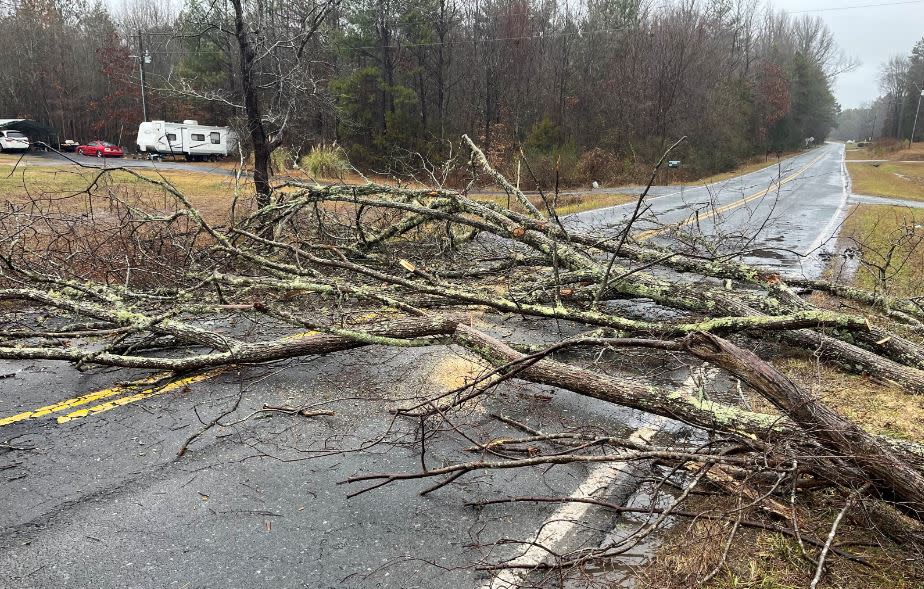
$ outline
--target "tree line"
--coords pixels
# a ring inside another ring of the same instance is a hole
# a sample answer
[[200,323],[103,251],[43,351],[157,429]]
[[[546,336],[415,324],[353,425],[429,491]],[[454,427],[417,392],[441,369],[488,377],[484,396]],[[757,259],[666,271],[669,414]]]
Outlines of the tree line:
[[[144,45],[149,118],[236,124],[248,138],[258,120],[270,147],[299,155],[315,144],[336,142],[356,165],[385,170],[404,158],[440,161],[463,132],[473,137],[503,169],[525,154],[532,174],[544,180],[618,182],[632,179],[679,136],[689,137],[677,153],[689,175],[727,170],[749,156],[797,148],[809,137],[826,138],[838,111],[831,89],[832,81],[847,63],[822,21],[812,17],[795,18],[751,0],[686,0],[665,5],[641,0],[299,0],[186,1],[177,6],[128,0],[115,13],[98,2],[54,0],[13,0],[1,5],[0,117],[31,117],[79,139],[101,137],[130,144],[140,118],[140,46]],[[248,43],[240,44],[238,21]]]
[[[897,54],[881,65],[879,79],[879,88],[882,94],[873,101],[858,108],[845,110],[839,114],[835,135],[838,139],[859,141],[874,139],[887,139],[912,140],[920,141],[924,136],[924,125],[918,115],[919,99],[924,91],[924,36],[911,49],[909,55]],[[919,124],[915,125],[916,114]]]

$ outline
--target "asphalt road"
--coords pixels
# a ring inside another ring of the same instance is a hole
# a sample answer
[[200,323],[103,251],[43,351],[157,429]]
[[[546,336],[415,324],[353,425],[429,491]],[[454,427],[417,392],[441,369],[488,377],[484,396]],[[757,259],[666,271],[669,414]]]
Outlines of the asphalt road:
[[[355,486],[338,484],[351,475],[386,471],[416,472],[422,463],[418,423],[394,422],[388,410],[406,398],[453,388],[468,367],[452,349],[366,349],[226,373],[161,392],[112,390],[114,384],[144,376],[123,370],[82,373],[59,363],[5,362],[0,374],[0,587],[365,587],[426,588],[504,586],[472,566],[519,555],[518,544],[497,544],[498,539],[530,540],[555,513],[555,506],[516,504],[479,509],[464,506],[465,501],[511,495],[570,495],[597,475],[583,465],[521,472],[499,471],[466,477],[423,498],[418,493],[432,483],[417,481],[399,483],[348,499]],[[777,251],[807,252],[835,229],[845,198],[840,146],[827,145],[784,162],[783,171],[766,170],[703,189],[656,188],[650,203],[662,222],[683,223],[699,207],[701,228],[734,232],[770,214],[769,231],[752,245],[774,251],[759,259],[787,269],[804,268],[806,260]],[[510,382],[471,410],[462,420],[484,440],[517,434],[490,416],[498,412],[546,431],[576,425],[625,436],[650,423],[651,417],[545,387]],[[648,354],[622,354],[623,369],[679,385],[689,376],[685,367]],[[472,443],[449,431],[426,442],[427,466],[478,456],[464,450]],[[486,321],[492,330],[539,342],[566,325],[519,319],[502,323]],[[595,512],[584,514],[589,526],[570,531],[559,548],[597,542],[619,522]],[[567,222],[610,231],[632,211],[625,206],[579,214]],[[311,418],[259,411],[264,404],[297,407],[312,403],[336,414]],[[202,425],[229,411],[240,398],[239,406],[177,457],[177,451]],[[637,230],[655,232],[650,239],[664,239],[659,226],[647,217]],[[778,190],[768,188],[779,175],[785,180]]]
[[21,164],[32,166],[57,166],[75,163],[86,167],[115,169],[120,168],[173,170],[206,173],[227,176],[233,176],[235,171],[206,162],[191,163],[185,162],[180,159],[165,159],[157,161],[146,159],[116,158],[103,158],[80,155],[74,152],[62,153],[37,151],[29,153],[22,158]]
[[[554,509],[519,504],[479,510],[463,506],[466,500],[515,495],[569,495],[587,479],[588,469],[582,466],[516,472],[499,471],[466,478],[425,498],[417,494],[433,482],[401,483],[349,499],[346,494],[358,488],[338,484],[351,475],[387,471],[414,471],[420,468],[420,443],[416,423],[393,422],[388,409],[407,397],[450,389],[465,365],[452,351],[367,349],[230,373],[120,405],[104,405],[110,399],[131,398],[126,394],[105,396],[114,383],[142,376],[124,371],[82,374],[63,364],[5,362],[0,375],[0,498],[0,587],[479,587],[491,579],[471,567],[515,556],[517,545],[494,545],[502,538],[529,539]],[[488,415],[497,412],[548,431],[578,426],[627,437],[651,417],[545,387],[513,383],[487,399],[460,422],[483,440],[519,434]],[[429,467],[479,456],[463,450],[472,443],[450,433],[427,442]],[[680,365],[669,366],[650,355],[632,356],[634,370],[679,383],[687,373]],[[254,415],[264,404],[295,407],[322,403],[337,414],[313,418],[276,414]],[[240,395],[240,408],[192,444],[182,459],[175,455],[187,437],[233,406]],[[548,325],[530,321],[513,321],[504,330],[539,339]],[[597,530],[572,533],[564,542],[594,541]],[[17,421],[17,414],[59,404]],[[353,452],[390,431],[381,444]],[[604,529],[612,520],[596,522]]]
[[[829,143],[748,174],[703,187],[653,187],[646,200],[647,212],[633,226],[634,234],[642,238],[667,242],[672,229],[679,227],[682,232],[699,234],[712,240],[718,249],[726,252],[747,251],[746,261],[788,274],[816,275],[820,269],[818,254],[831,244],[847,211],[849,181],[843,161],[843,144]],[[572,227],[607,232],[619,227],[631,217],[635,206],[635,202],[604,209],[593,210],[570,216],[568,222]]]

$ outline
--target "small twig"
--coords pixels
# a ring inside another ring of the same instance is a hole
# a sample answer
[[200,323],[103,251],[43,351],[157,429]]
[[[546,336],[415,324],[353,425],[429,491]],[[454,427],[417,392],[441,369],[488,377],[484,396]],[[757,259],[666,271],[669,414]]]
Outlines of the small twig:
[[802,537],[798,522],[798,517],[796,507],[796,495],[798,479],[798,462],[794,460],[793,464],[792,483],[790,496],[791,516],[791,521],[796,539],[802,553],[803,557],[813,564],[817,564],[816,560],[810,556],[806,550]]
[[491,417],[510,426],[535,436],[540,436],[545,435],[541,430],[537,430],[506,416],[499,414],[490,414]]
[[822,577],[826,557],[830,549],[841,521],[854,502],[871,484],[867,483],[849,497],[844,506],[835,518],[825,543],[818,558],[818,562],[815,574],[810,585],[810,589],[816,589]]
[[230,409],[222,413],[206,424],[199,430],[187,438],[177,452],[176,458],[179,459],[185,454],[189,446],[193,441],[218,424],[219,420],[236,411],[242,399],[244,390],[242,378],[239,388],[239,394],[236,400]]
[[332,410],[315,410],[313,411],[306,408],[294,408],[283,406],[272,406],[264,404],[262,408],[262,412],[278,412],[293,415],[299,415],[305,417],[328,416],[333,416],[337,414]]
[[714,578],[719,573],[726,561],[731,546],[742,520],[743,511],[739,509],[736,519],[729,534],[719,561],[715,567],[699,582],[700,585],[704,585]]

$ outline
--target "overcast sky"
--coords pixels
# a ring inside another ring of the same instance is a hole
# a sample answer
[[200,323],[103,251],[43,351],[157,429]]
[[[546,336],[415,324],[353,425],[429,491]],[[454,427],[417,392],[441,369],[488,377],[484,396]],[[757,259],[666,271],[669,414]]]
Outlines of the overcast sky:
[[[769,0],[773,5],[793,14],[800,13],[815,15],[823,19],[831,30],[838,44],[848,55],[861,61],[861,65],[855,70],[839,77],[835,86],[835,95],[842,108],[852,108],[874,99],[880,94],[878,86],[879,66],[894,54],[908,54],[916,42],[924,36],[924,0],[896,4],[899,0]],[[850,6],[858,8],[843,9]]]

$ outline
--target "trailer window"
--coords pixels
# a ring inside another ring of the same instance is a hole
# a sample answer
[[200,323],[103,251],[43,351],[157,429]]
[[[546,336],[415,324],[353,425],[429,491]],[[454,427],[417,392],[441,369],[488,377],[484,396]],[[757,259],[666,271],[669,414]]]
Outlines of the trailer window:
[[191,134],[191,139],[195,141],[204,141],[205,139],[205,135],[203,134]]
[[211,132],[210,135],[210,140],[212,144],[220,144],[220,133],[218,132]]
[[167,135],[166,133],[166,137],[169,142],[173,142],[176,141],[177,137],[177,135],[173,133],[168,133]]

